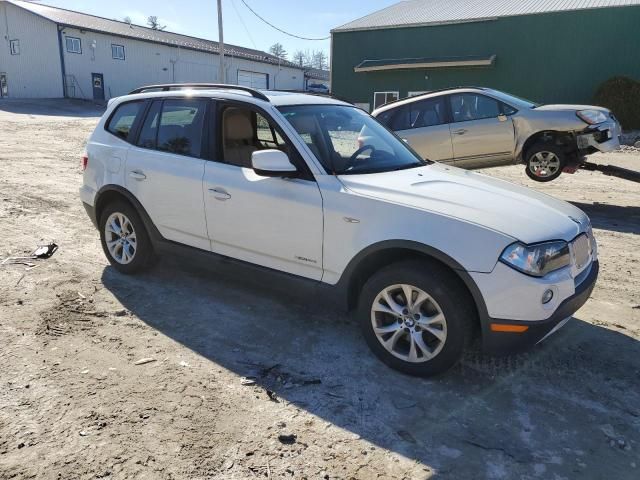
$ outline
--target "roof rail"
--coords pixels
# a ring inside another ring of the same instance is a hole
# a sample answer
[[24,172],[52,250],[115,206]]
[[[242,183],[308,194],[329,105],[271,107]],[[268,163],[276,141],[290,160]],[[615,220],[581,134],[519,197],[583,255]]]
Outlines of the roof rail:
[[353,104],[350,100],[347,100],[331,93],[327,93],[307,91],[302,90],[290,89],[279,89],[277,90],[273,90],[274,92],[293,93],[330,98],[341,101],[346,103]]
[[213,89],[236,90],[249,93],[253,97],[269,102],[269,98],[261,92],[253,88],[235,85],[207,83],[178,83],[176,84],[164,84],[152,85],[141,87],[129,92],[129,95],[152,91],[166,91],[188,89]]

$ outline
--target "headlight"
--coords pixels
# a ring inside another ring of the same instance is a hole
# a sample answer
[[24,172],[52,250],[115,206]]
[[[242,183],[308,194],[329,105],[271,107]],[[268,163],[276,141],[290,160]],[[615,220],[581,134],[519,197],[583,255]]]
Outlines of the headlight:
[[564,267],[570,264],[570,256],[568,244],[564,240],[531,245],[527,245],[517,242],[507,247],[501,255],[500,260],[504,263],[513,268],[526,274],[538,277],[542,277],[551,272]]
[[585,122],[589,124],[598,124],[607,121],[607,115],[603,112],[598,110],[588,109],[587,110],[583,110],[576,112],[577,116]]

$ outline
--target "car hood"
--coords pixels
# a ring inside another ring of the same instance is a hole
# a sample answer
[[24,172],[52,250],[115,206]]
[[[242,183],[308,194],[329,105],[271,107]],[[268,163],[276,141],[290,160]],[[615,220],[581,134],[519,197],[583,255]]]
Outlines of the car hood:
[[603,107],[587,105],[560,104],[559,104],[552,104],[548,105],[542,105],[534,108],[538,111],[571,111],[590,110],[594,110],[601,111],[605,113],[609,113],[608,109]]
[[354,193],[456,218],[497,231],[528,244],[542,241],[563,239],[569,241],[586,229],[589,221],[585,213],[573,205],[527,188],[474,172],[435,163],[424,167],[383,173],[338,176],[344,186]]

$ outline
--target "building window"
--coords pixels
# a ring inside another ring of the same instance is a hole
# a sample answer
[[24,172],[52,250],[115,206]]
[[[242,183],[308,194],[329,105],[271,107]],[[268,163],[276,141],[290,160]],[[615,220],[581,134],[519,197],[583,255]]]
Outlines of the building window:
[[374,92],[374,109],[378,108],[390,102],[395,101],[399,99],[399,91],[388,91],[384,92]]
[[70,37],[66,37],[66,46],[67,52],[72,53],[80,54],[82,53],[81,44],[81,40],[80,38]]
[[125,60],[125,47],[121,45],[112,44],[111,46],[112,52],[112,58],[114,59],[121,60]]
[[20,44],[19,40],[15,39],[14,40],[10,40],[10,49],[11,55],[20,55]]

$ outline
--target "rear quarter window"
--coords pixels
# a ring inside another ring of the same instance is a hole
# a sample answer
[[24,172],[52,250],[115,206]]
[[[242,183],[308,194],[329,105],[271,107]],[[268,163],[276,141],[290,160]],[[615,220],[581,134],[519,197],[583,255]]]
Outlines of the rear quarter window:
[[140,113],[142,109],[143,103],[142,101],[135,101],[119,105],[111,116],[106,127],[107,131],[127,142],[131,142],[131,134],[133,125],[137,117]]

